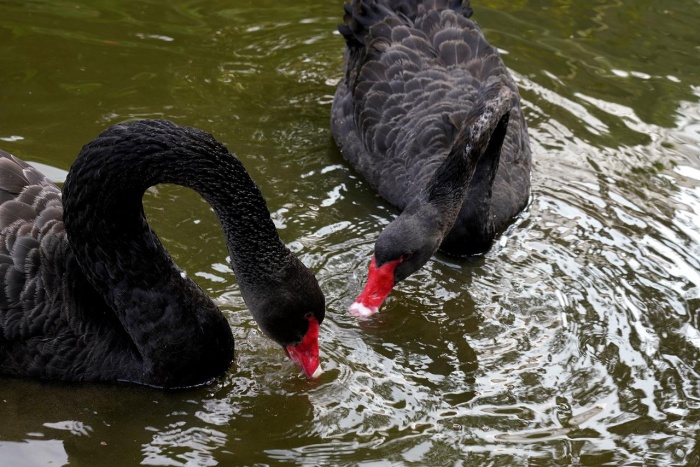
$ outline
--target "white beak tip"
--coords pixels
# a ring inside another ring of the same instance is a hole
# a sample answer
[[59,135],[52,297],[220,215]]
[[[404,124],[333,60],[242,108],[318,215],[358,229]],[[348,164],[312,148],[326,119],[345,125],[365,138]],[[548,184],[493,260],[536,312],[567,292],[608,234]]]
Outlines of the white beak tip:
[[350,313],[357,317],[364,318],[371,316],[378,311],[378,307],[372,306],[368,307],[363,304],[358,302],[354,302],[349,308]]
[[319,365],[311,376],[312,379],[317,379],[323,372],[321,365],[319,363]]

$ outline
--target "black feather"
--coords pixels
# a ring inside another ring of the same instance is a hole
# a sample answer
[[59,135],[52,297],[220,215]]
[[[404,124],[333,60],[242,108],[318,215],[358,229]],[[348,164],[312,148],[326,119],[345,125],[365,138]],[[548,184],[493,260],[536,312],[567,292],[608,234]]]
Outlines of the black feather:
[[[469,19],[473,13],[468,3],[456,0],[352,0],[345,7],[345,24],[341,27],[347,43],[346,80],[339,84],[331,111],[331,130],[342,154],[385,199],[401,210],[420,197],[429,199],[427,192],[431,186],[438,192],[444,192],[435,178],[458,170],[474,172],[443,181],[448,186],[453,186],[461,200],[453,219],[449,214],[441,223],[442,249],[456,255],[480,253],[488,249],[494,237],[526,206],[530,188],[531,157],[525,120],[520,106],[517,87],[496,49],[487,42],[477,25]],[[465,151],[474,149],[478,132],[489,134],[471,160],[457,163]],[[452,155],[455,160],[452,172],[438,170]],[[485,129],[475,113],[481,111],[491,126]],[[506,109],[507,118],[491,114],[494,109]],[[454,208],[443,206],[440,210],[453,212]],[[491,135],[495,146],[488,146]]]
[[244,298],[256,320],[269,336],[283,346],[298,343],[309,327],[306,315],[311,311],[320,324],[324,316],[324,298],[311,272],[280,242],[263,198],[241,163],[208,133],[162,121],[142,121],[112,126],[84,148],[68,174],[64,194],[30,165],[0,150],[0,194],[11,195],[0,197],[0,374],[67,380],[129,381],[161,387],[182,387],[204,383],[227,370],[233,358],[233,338],[228,322],[215,305],[195,283],[183,276],[145,220],[141,200],[144,190],[155,183],[177,183],[196,190],[212,205],[223,226],[233,264]]

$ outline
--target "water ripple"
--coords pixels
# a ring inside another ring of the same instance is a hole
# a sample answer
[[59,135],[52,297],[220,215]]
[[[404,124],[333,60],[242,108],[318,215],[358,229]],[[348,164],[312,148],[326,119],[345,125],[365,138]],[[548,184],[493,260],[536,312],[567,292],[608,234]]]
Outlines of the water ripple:
[[378,316],[360,323],[345,310],[361,290],[378,233],[397,215],[340,157],[328,131],[328,114],[334,88],[342,77],[342,39],[335,31],[340,15],[337,4],[300,1],[234,5],[225,1],[127,2],[124,6],[40,1],[7,3],[0,19],[0,47],[9,70],[0,79],[4,115],[3,148],[56,167],[68,167],[79,146],[109,123],[136,117],[166,117],[210,130],[237,153],[263,191],[283,240],[316,274],[326,295],[327,311],[320,338],[324,374],[314,382],[303,377],[278,346],[261,334],[245,305],[229,265],[219,223],[201,199],[187,190],[161,186],[145,194],[146,215],[178,264],[214,298],[229,320],[237,343],[232,370],[206,387],[183,393],[163,393],[142,388],[65,386],[3,380],[0,415],[4,423],[2,459],[30,459],[28,444],[41,463],[84,463],[98,451],[107,464],[208,465],[290,463],[304,464],[481,465],[693,465],[700,462],[700,158],[700,90],[696,57],[697,8],[672,2],[640,9],[627,1],[562,8],[525,2],[479,7],[479,21],[502,51],[520,86],[535,159],[530,206],[484,257],[464,262],[439,255],[397,287]]

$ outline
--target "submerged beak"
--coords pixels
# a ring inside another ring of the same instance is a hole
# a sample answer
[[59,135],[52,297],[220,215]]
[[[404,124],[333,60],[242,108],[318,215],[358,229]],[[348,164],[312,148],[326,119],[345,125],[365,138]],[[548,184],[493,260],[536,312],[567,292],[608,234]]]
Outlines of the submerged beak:
[[374,256],[370,264],[367,283],[364,289],[353,304],[349,308],[350,313],[358,317],[368,317],[376,313],[383,302],[389,294],[395,284],[394,277],[394,270],[403,259],[388,262],[377,268]]
[[300,343],[294,346],[290,345],[285,347],[285,352],[291,360],[293,360],[302,370],[306,376],[312,379],[318,378],[323,372],[320,365],[318,337],[319,333],[319,322],[312,316],[309,320],[309,327],[307,332]]

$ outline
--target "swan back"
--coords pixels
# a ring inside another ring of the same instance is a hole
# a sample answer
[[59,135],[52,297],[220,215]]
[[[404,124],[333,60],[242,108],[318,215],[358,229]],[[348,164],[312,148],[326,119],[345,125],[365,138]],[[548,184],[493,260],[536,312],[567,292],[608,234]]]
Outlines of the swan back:
[[[332,132],[342,154],[381,196],[401,210],[423,190],[447,156],[470,110],[478,104],[481,92],[495,81],[503,82],[518,96],[517,87],[496,49],[488,43],[477,25],[469,19],[471,12],[469,5],[458,1],[413,1],[404,3],[378,0],[366,2],[354,1],[346,7],[345,25],[339,27],[346,40],[346,74],[336,93],[332,110]],[[474,224],[472,206],[485,202],[489,205],[495,230],[499,230],[526,205],[529,194],[531,156],[524,117],[518,100],[512,110],[489,200],[484,194],[470,190],[457,223],[464,225]]]
[[[13,375],[65,379],[66,373],[84,372],[91,347],[91,333],[98,333],[100,328],[115,329],[109,314],[103,320],[91,320],[86,315],[86,304],[99,298],[94,296],[88,283],[84,280],[67,243],[63,218],[62,198],[60,189],[30,165],[6,152],[0,150],[0,286],[0,373]],[[65,296],[78,297],[68,309],[64,300]],[[134,356],[123,352],[118,360],[130,359]],[[106,359],[100,364],[109,364],[111,359]]]
[[49,317],[44,311],[53,291],[54,282],[44,280],[42,255],[62,255],[66,253],[65,232],[62,216],[61,190],[27,163],[0,149],[0,286],[0,342],[27,338],[40,331]]

